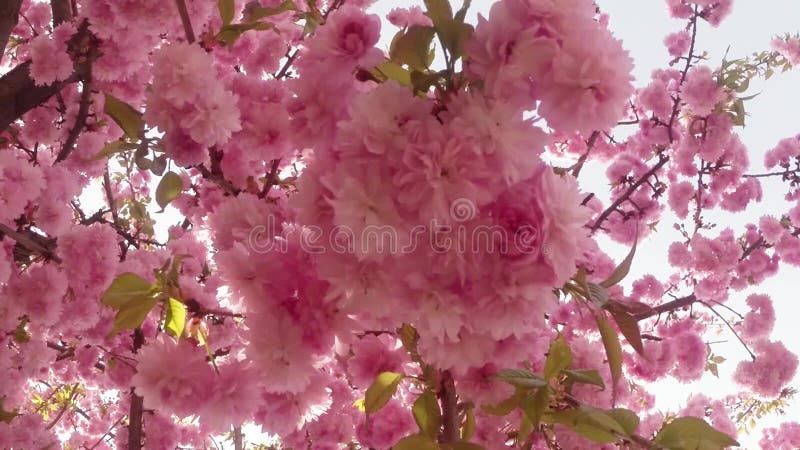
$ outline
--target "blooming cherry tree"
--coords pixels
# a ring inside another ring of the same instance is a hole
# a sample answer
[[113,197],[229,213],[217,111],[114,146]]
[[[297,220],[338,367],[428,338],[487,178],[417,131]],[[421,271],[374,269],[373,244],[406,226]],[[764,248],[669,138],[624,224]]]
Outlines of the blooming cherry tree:
[[[731,12],[732,0],[667,0],[667,10],[685,24],[663,40],[673,60],[636,88],[632,60],[592,0],[498,0],[474,24],[466,21],[470,1],[425,0],[424,6],[397,7],[383,20],[368,11],[371,0],[174,0],[6,0],[0,10],[3,75],[0,84],[0,446],[13,449],[208,448],[222,436],[238,450],[246,446],[242,425],[256,424],[272,439],[253,448],[308,449],[722,449],[735,445],[754,412],[778,409],[792,396],[798,357],[771,334],[776,315],[771,296],[751,294],[737,320],[726,320],[728,298],[773,276],[780,267],[800,265],[800,205],[737,228],[717,226],[708,217],[713,210],[739,212],[762,200],[761,178],[784,179],[789,202],[800,200],[800,137],[784,138],[765,157],[766,174],[749,173],[749,152],[736,133],[745,122],[749,82],[800,62],[800,39],[789,35],[777,38],[769,51],[717,64],[702,57],[696,31],[704,21],[715,27]],[[694,396],[673,415],[655,410],[650,384],[662,380],[695,381],[724,361],[710,343],[709,330],[723,323],[752,357],[736,367],[730,397]],[[683,238],[662,249],[669,276],[629,278],[638,246],[656,232],[659,221],[670,222]],[[764,431],[762,449],[800,447],[800,423],[788,422]],[[588,186],[580,176],[589,165],[605,170],[609,186]],[[608,256],[608,240],[630,249],[621,261]],[[382,33],[396,33],[387,52],[376,47]]]

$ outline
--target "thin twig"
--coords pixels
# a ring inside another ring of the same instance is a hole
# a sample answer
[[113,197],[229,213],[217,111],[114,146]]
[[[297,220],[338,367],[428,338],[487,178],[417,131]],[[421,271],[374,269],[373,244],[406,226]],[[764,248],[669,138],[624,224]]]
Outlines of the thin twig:
[[722,320],[736,337],[749,354],[752,360],[755,361],[756,357],[754,354],[732,326],[725,318],[710,305],[703,301],[697,301],[712,311],[716,316]]
[[175,0],[187,40],[190,44],[195,42],[195,35],[192,26],[189,14],[184,0]]
[[86,124],[86,119],[88,115],[91,102],[91,94],[92,84],[90,70],[83,81],[83,85],[81,95],[78,113],[75,122],[69,132],[68,136],[56,158],[55,163],[63,162],[72,151],[79,136]]
[[62,262],[61,258],[54,254],[54,251],[38,243],[29,237],[11,228],[4,224],[0,223],[0,234],[7,236],[14,240],[23,247],[32,253],[36,253],[58,263]]

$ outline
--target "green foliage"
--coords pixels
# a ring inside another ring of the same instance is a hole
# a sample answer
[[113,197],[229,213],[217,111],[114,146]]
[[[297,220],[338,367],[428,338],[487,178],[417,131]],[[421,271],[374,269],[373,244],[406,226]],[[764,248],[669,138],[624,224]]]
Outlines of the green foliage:
[[394,395],[400,382],[404,379],[404,374],[392,372],[381,372],[371,386],[367,390],[365,394],[364,405],[364,409],[367,414],[376,412],[385,406]]
[[572,354],[563,337],[560,334],[551,344],[545,364],[544,371],[544,378],[549,380],[551,378],[559,374],[563,370],[569,367],[572,362]]
[[618,381],[621,377],[622,369],[622,349],[616,332],[607,319],[604,313],[596,314],[596,320],[598,327],[606,353],[613,384],[612,388],[615,392]]
[[634,240],[632,248],[620,264],[615,269],[610,276],[599,284],[605,288],[609,288],[617,284],[627,276],[630,270],[637,246],[638,238]]
[[540,376],[528,370],[522,369],[503,369],[497,374],[496,378],[501,381],[508,383],[516,387],[523,388],[539,388],[547,385],[547,381]]
[[533,393],[529,393],[520,401],[519,406],[525,416],[530,422],[531,427],[534,429],[538,428],[541,419],[548,406],[550,399],[550,391],[549,387],[543,387],[538,389]]
[[183,334],[185,328],[187,312],[186,311],[186,307],[182,302],[170,297],[166,302],[166,311],[164,328],[175,337],[180,338]]
[[126,103],[109,94],[105,94],[105,105],[104,112],[115,121],[130,139],[134,140],[138,140],[142,138],[144,134],[144,121],[141,113]]
[[432,62],[434,53],[431,47],[432,40],[435,34],[434,28],[422,26],[413,26],[400,31],[394,38],[391,44],[389,53],[391,61],[415,70],[426,70]]
[[555,411],[551,415],[553,423],[557,423],[565,425],[578,434],[596,443],[612,443],[629,434],[624,427],[617,422],[614,418],[605,411],[582,404],[579,408]]
[[703,420],[695,417],[678,418],[665,425],[658,433],[653,442],[658,445],[668,450],[720,450],[732,446],[739,446],[738,442],[729,436],[715,429]]
[[425,435],[417,434],[415,435],[407,436],[396,443],[392,448],[392,450],[439,450],[440,448],[437,443]]
[[234,0],[218,0],[218,8],[223,25],[229,25],[232,21],[234,17],[235,11],[234,12],[235,4]]
[[183,183],[181,177],[177,174],[173,172],[167,172],[160,181],[157,187],[155,196],[157,204],[163,209],[183,191]]
[[413,404],[412,411],[414,418],[421,431],[430,438],[435,439],[442,422],[441,411],[436,397],[432,391],[426,389],[417,399]]
[[578,383],[595,385],[604,389],[605,385],[602,378],[597,370],[563,370],[562,372],[566,377],[566,381],[569,383]]

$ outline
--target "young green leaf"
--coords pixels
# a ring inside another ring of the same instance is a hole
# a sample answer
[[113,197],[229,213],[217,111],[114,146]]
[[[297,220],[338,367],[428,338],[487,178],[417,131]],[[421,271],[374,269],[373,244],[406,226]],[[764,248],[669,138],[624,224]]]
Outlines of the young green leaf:
[[553,412],[553,419],[555,423],[559,423],[565,425],[582,436],[596,443],[610,443],[615,442],[627,434],[624,428],[618,423],[612,417],[602,410],[584,405],[574,409],[561,410]]
[[114,279],[101,298],[101,302],[105,305],[118,310],[124,305],[139,298],[147,297],[151,295],[154,287],[151,283],[144,279],[133,273],[128,272],[120,275]]
[[466,408],[464,422],[461,428],[461,436],[462,440],[468,441],[474,435],[475,427],[475,417],[472,405],[471,404]]
[[180,301],[170,297],[167,299],[166,306],[166,311],[164,328],[174,336],[179,339],[183,334],[185,328],[186,318],[186,306]]
[[430,438],[435,439],[441,424],[441,411],[436,397],[432,391],[427,390],[420,395],[414,403],[412,409],[413,416],[421,431]]
[[600,375],[597,370],[563,370],[562,373],[567,376],[568,381],[575,383],[589,384],[598,386],[604,389],[605,385]]
[[402,373],[388,372],[384,372],[379,374],[374,382],[367,390],[365,396],[365,413],[370,414],[376,412],[386,405],[395,393],[400,382],[404,377]]
[[182,192],[183,184],[181,177],[177,174],[173,172],[168,172],[163,176],[158,185],[156,191],[156,203],[163,209]]
[[392,448],[392,450],[441,450],[437,443],[426,436],[419,434],[415,434],[404,438],[397,442]]
[[485,450],[483,446],[477,444],[464,441],[458,441],[442,444],[440,448],[443,450]]
[[541,377],[528,370],[520,369],[503,369],[495,376],[499,380],[505,382],[517,387],[524,388],[538,388],[547,385],[547,382]]
[[562,335],[559,334],[557,338],[552,342],[549,351],[545,364],[544,371],[544,378],[548,380],[570,366],[572,362],[572,354]]
[[401,65],[407,65],[410,69],[421,70],[426,70],[428,66],[429,55],[431,43],[435,33],[433,27],[413,26],[398,34],[393,41],[390,48],[390,54],[391,60]]
[[638,320],[630,314],[624,311],[612,310],[611,312],[613,317],[621,332],[628,342],[638,354],[645,356],[644,353],[643,344],[641,336],[641,332],[638,325]]
[[624,408],[615,408],[605,412],[622,426],[628,435],[631,435],[635,434],[641,419],[633,412]]
[[684,417],[673,420],[662,428],[656,436],[653,442],[656,444],[671,450],[720,450],[732,446],[739,446],[738,442],[726,434],[715,429],[703,420],[695,417]]
[[622,349],[616,332],[605,316],[605,312],[596,316],[596,320],[598,327],[606,353],[610,369],[613,384],[612,389],[616,390],[617,383],[621,377],[622,361]]
[[112,118],[120,127],[131,140],[138,140],[142,138],[144,133],[144,121],[141,113],[126,103],[109,94],[105,94],[105,105],[104,112]]
[[538,428],[541,419],[549,403],[550,395],[550,391],[549,387],[544,387],[537,389],[535,393],[529,394],[520,401],[519,407],[527,417],[534,429]]
[[234,17],[235,10],[235,4],[234,0],[218,0],[218,7],[221,19],[222,19],[223,25],[229,25],[232,21]]
[[118,309],[114,319],[112,330],[108,336],[112,336],[124,329],[132,330],[138,328],[146,318],[148,314],[155,306],[158,302],[158,298],[148,297],[140,297],[127,302]]
[[625,278],[629,272],[636,249],[638,240],[639,238],[635,239],[632,247],[625,259],[615,269],[608,278],[600,283],[601,286],[608,288],[617,284]]

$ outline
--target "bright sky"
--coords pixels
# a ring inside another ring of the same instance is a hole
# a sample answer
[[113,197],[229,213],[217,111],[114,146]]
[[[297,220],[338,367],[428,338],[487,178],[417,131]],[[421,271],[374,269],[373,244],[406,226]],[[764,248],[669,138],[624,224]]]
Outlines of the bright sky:
[[[699,51],[708,51],[710,67],[717,67],[729,45],[729,60],[769,48],[772,37],[789,32],[796,33],[800,25],[800,2],[793,0],[737,0],[731,15],[716,30],[702,21],[698,31]],[[634,72],[637,87],[645,85],[653,69],[665,67],[670,59],[662,42],[665,35],[682,29],[686,22],[668,18],[664,0],[596,0],[603,12],[609,14],[611,29],[630,53],[636,64]],[[751,172],[763,172],[763,155],[781,139],[800,133],[800,122],[795,111],[800,101],[800,69],[774,76],[765,83],[753,80],[749,93],[763,92],[745,105],[749,116],[745,128],[737,130],[750,151]],[[707,373],[700,381],[687,385],[671,380],[660,383],[653,391],[659,394],[657,407],[665,411],[674,410],[692,393],[702,393],[715,399],[736,392],[737,388],[729,381],[737,363],[748,355],[728,329],[722,329],[720,336],[712,338],[728,342],[713,345],[712,350],[727,359],[719,368],[720,380]],[[777,320],[772,338],[783,340],[784,344],[796,354],[800,354],[800,340],[795,327],[800,311],[795,294],[800,268],[787,268],[756,288],[733,295],[728,305],[744,314],[749,310],[743,301],[750,293],[768,293],[775,301]],[[682,237],[670,227],[674,220],[664,217],[656,233],[640,244],[629,281],[648,272],[665,279],[670,272],[666,259],[666,246]],[[739,235],[745,224],[756,222],[761,215],[770,214],[780,216],[790,208],[781,198],[787,189],[779,181],[763,180],[762,184],[767,200],[750,209],[746,215],[722,214],[707,217],[718,224],[719,231],[729,225]],[[607,179],[601,170],[584,170],[580,184],[587,191],[607,191]],[[786,412],[786,416],[773,416],[759,420],[759,425],[774,426],[784,421],[800,418],[800,398]],[[404,1],[378,0],[370,11],[383,16],[395,6],[422,5],[422,1]],[[472,24],[478,12],[486,16],[494,0],[474,0],[468,19]],[[757,449],[761,434],[760,427],[753,434],[739,438],[742,448]],[[383,48],[387,49],[395,28],[386,23],[382,41]],[[613,245],[606,248],[620,261],[628,249]],[[800,375],[794,381],[794,387],[800,387]],[[724,316],[729,319],[734,316],[721,309]],[[458,7],[458,0],[450,0]]]

